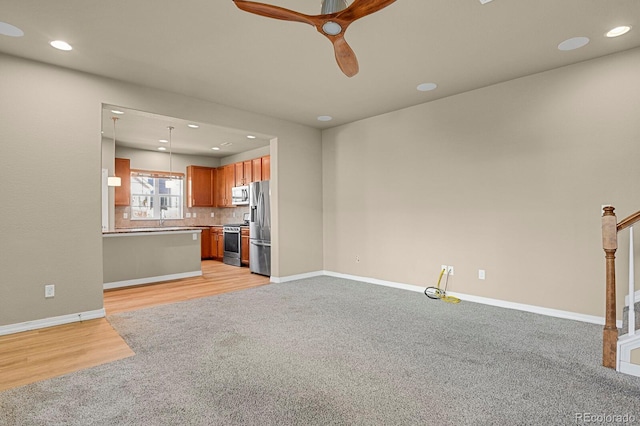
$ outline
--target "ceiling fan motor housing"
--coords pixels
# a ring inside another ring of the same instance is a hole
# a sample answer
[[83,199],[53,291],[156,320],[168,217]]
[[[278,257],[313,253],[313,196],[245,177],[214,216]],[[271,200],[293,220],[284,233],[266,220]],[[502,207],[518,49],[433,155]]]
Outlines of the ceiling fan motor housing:
[[336,13],[343,10],[347,8],[347,4],[346,0],[322,0],[321,14],[329,14]]

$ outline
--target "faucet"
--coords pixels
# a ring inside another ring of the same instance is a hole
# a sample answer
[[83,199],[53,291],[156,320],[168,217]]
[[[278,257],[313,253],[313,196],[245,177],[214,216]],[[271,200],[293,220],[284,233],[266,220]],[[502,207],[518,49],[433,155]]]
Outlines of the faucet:
[[160,219],[159,221],[161,227],[162,225],[163,227],[166,216],[166,207],[162,207],[161,210]]

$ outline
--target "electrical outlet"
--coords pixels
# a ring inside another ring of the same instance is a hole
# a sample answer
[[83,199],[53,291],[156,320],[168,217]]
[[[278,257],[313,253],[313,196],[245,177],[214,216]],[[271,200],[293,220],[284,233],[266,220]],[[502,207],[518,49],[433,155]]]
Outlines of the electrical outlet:
[[360,263],[360,256],[357,255],[355,259],[356,261],[356,263]]
[[447,271],[447,275],[453,276],[454,274],[454,267],[452,266],[448,266]]
[[193,241],[197,241],[198,239],[198,235],[197,233],[193,233],[192,236]]
[[485,280],[486,276],[486,274],[485,270],[481,269],[478,272],[478,278],[481,280]]
[[445,272],[445,274],[448,270],[448,266],[446,265],[441,265],[440,271],[444,270]]
[[49,285],[45,285],[45,298],[53,298],[55,295],[55,285],[51,284]]
[[128,219],[128,214],[129,213],[125,212],[123,214],[123,219]]
[[213,218],[215,217],[215,213],[213,212],[212,211],[210,215],[212,219]]
[[196,218],[197,217],[197,213],[195,211],[192,215],[193,218]]

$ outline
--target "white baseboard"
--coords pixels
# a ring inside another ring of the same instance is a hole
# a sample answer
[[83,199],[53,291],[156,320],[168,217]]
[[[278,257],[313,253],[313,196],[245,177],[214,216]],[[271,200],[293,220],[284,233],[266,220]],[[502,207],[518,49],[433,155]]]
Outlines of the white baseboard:
[[202,276],[202,270],[160,276],[140,278],[140,279],[125,280],[121,281],[105,283],[103,285],[104,290],[138,285],[147,284],[178,279],[194,277],[198,276]]
[[19,323],[2,326],[0,326],[0,336],[49,327],[60,325],[105,317],[105,311],[103,307],[102,309],[90,311],[47,318]]
[[325,275],[325,271],[317,271],[308,273],[301,274],[282,277],[275,277],[273,276],[269,278],[272,283],[283,283],[298,280],[316,277]]
[[[514,309],[548,316],[579,321],[601,325],[605,325],[605,318],[601,317],[572,312],[513,302],[453,292],[446,292],[450,295],[466,301],[510,309]],[[357,276],[329,271],[323,271],[323,275],[363,282],[422,293],[424,292],[425,287],[376,279],[367,277]],[[622,320],[617,320],[616,324],[618,328],[622,328]],[[320,273],[314,273],[317,277]]]

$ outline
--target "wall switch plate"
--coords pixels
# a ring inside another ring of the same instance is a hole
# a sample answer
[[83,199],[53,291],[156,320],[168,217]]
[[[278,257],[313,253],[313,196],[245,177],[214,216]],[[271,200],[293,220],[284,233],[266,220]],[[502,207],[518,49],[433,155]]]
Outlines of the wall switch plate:
[[197,233],[193,233],[192,235],[192,239],[195,241],[199,240],[198,239]]
[[210,215],[212,219],[213,218],[215,217],[215,213],[213,212],[212,211]]
[[55,295],[55,285],[51,284],[49,285],[45,285],[45,298],[53,298]]
[[192,215],[193,218],[196,218],[197,217],[197,213],[195,211]]
[[486,274],[485,270],[481,269],[478,272],[478,278],[481,280],[485,280],[486,276]]
[[185,212],[185,217],[187,218],[191,218],[191,213],[187,212],[186,214]]

